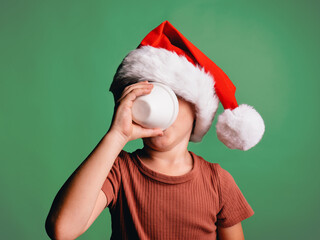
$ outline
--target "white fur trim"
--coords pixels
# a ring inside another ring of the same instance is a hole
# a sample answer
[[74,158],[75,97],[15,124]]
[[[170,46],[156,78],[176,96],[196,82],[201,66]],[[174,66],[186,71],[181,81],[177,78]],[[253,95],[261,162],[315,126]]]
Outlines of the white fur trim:
[[264,133],[265,129],[264,121],[257,111],[251,106],[244,104],[242,104],[233,110],[227,109],[218,117],[218,121],[216,127],[218,139],[222,142],[228,147],[232,149],[239,149],[245,151],[255,146],[261,139]]
[[126,56],[122,63],[121,69],[118,70],[118,76],[122,79],[129,79],[125,81],[131,81],[130,79],[135,79],[135,81],[154,81],[166,84],[179,96],[194,104],[196,109],[196,122],[194,130],[189,140],[198,143],[210,128],[219,104],[219,100],[214,90],[214,78],[210,73],[206,73],[204,69],[200,66],[196,67],[183,56],[180,56],[175,53],[162,48],[156,48],[149,46],[143,46],[132,51]]

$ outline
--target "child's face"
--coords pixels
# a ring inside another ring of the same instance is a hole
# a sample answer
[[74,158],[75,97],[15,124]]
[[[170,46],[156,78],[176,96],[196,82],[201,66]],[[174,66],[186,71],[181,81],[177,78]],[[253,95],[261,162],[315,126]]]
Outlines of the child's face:
[[155,137],[147,138],[143,139],[144,144],[147,145],[153,149],[160,151],[170,150],[171,149],[178,144],[184,142],[188,143],[193,128],[193,124],[195,117],[195,109],[194,105],[190,103],[179,97],[178,98],[179,108],[179,112],[177,118],[173,124],[168,128],[164,131],[164,135]]

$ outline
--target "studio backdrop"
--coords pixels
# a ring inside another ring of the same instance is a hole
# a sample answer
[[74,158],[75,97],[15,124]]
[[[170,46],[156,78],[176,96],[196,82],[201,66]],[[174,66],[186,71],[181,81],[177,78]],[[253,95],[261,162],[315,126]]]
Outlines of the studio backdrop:
[[[117,67],[128,52],[135,49],[145,35],[163,21],[168,20],[188,39],[219,66],[229,77],[236,87],[236,97],[239,104],[246,103],[255,107],[265,121],[265,133],[260,143],[248,151],[230,150],[216,138],[216,118],[209,131],[200,143],[190,143],[189,149],[208,161],[217,163],[230,172],[256,214],[241,223],[247,240],[317,239],[320,234],[318,223],[320,210],[319,111],[319,79],[320,5],[317,1],[273,0],[269,1],[237,0],[117,1],[64,1],[22,0],[8,1],[0,0],[0,139],[1,239],[49,239],[45,231],[45,221],[54,197],[65,181],[94,148],[110,126],[114,104],[112,95],[108,90]],[[78,239],[109,239],[111,234],[111,218],[107,207],[89,229]],[[142,146],[142,140],[137,140],[126,145],[125,150],[132,151]],[[216,117],[224,110],[220,103]]]

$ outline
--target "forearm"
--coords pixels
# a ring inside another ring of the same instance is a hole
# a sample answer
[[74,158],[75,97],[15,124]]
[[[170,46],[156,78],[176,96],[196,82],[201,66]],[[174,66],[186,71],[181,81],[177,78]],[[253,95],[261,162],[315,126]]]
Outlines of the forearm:
[[101,140],[90,154],[80,165],[67,180],[58,193],[53,203],[48,217],[48,221],[55,234],[74,236],[81,232],[86,225],[92,212],[101,188],[116,158],[127,142],[117,134],[109,131]]

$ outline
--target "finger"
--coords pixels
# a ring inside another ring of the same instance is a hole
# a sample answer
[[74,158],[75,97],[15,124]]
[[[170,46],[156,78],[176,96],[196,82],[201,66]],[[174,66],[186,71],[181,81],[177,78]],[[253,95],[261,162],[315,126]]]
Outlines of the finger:
[[131,91],[126,94],[125,94],[116,102],[120,102],[125,100],[129,101],[133,101],[139,96],[145,95],[150,93],[153,87],[153,85],[150,85],[150,87],[143,87],[131,89]]
[[133,86],[145,84],[148,84],[150,82],[146,81],[142,81],[132,84],[129,85],[125,87],[123,91],[124,91],[129,88]]
[[150,87],[154,86],[146,81],[144,82],[142,82],[135,84],[130,85],[125,88],[122,94],[122,95],[118,101],[121,99],[122,99],[130,92],[134,89],[139,88],[147,87],[148,88],[152,88]]
[[147,128],[142,128],[141,126],[140,137],[141,138],[154,137],[159,136],[163,136],[163,134],[164,134],[162,130],[158,128],[149,129]]
[[144,82],[140,82],[133,84],[131,84],[125,87],[123,91],[123,93],[130,91],[130,89],[134,87],[134,88],[138,86],[138,87],[142,85],[149,85],[151,84],[147,81],[142,81]]

